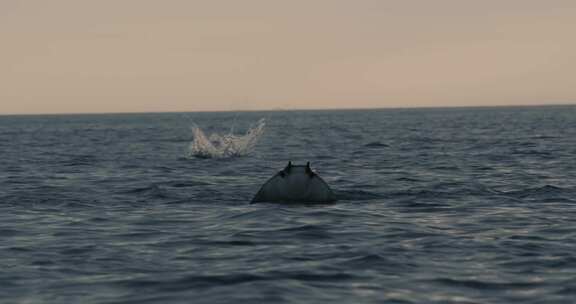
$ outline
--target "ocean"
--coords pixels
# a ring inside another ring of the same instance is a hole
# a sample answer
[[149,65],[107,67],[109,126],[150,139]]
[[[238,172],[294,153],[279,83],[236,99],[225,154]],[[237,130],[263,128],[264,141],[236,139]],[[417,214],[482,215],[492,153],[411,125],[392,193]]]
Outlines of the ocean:
[[[576,106],[514,107],[310,111],[0,116],[0,303],[574,303],[576,298]],[[329,204],[249,203],[264,182],[290,162],[310,165],[335,191],[339,201]]]

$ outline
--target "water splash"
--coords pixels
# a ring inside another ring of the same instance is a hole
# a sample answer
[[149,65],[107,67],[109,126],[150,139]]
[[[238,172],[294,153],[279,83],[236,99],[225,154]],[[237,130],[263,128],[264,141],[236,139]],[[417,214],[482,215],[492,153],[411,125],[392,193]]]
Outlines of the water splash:
[[195,125],[192,127],[193,137],[193,141],[190,146],[188,157],[205,158],[227,158],[244,156],[250,153],[256,144],[261,135],[264,133],[265,121],[264,119],[260,119],[256,124],[248,129],[244,135],[234,135],[233,127],[228,134],[223,134],[223,135],[215,133],[207,136],[202,129]]

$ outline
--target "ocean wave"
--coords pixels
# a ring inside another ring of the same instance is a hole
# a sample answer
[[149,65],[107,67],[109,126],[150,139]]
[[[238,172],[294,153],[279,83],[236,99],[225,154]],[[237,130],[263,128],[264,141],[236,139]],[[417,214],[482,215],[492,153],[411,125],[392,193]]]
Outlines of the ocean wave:
[[373,142],[371,142],[367,144],[364,145],[364,147],[373,148],[385,148],[390,146],[387,144],[382,143],[377,141]]
[[506,196],[510,196],[520,198],[539,198],[550,199],[565,198],[569,200],[576,194],[576,189],[572,188],[565,188],[552,185],[544,185],[544,186],[529,188],[518,190],[503,192],[501,194]]
[[455,287],[462,287],[471,289],[487,291],[491,290],[496,291],[503,291],[516,289],[533,290],[537,288],[546,285],[540,282],[526,282],[486,281],[467,279],[441,278],[430,281],[433,283],[438,283],[444,285]]
[[335,190],[335,194],[338,200],[360,201],[381,199],[381,198],[385,197],[384,195],[374,192],[362,190]]

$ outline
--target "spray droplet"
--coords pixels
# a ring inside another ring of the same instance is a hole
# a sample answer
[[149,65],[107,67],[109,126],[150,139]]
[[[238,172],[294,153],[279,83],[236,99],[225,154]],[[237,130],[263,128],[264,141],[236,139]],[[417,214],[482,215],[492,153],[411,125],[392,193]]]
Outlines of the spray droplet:
[[190,146],[189,157],[204,158],[227,158],[244,156],[248,154],[252,151],[258,140],[264,131],[265,123],[265,119],[261,119],[243,135],[235,135],[231,132],[223,135],[215,133],[208,136],[197,126],[193,126],[192,130],[194,139]]

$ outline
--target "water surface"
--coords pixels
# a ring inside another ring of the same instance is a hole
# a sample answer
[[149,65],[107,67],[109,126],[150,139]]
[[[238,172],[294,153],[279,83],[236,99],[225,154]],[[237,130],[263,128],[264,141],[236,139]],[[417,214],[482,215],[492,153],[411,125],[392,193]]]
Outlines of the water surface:
[[[576,293],[576,107],[569,107],[325,111],[49,116],[2,116],[0,120],[0,303],[241,303],[461,303],[573,303]],[[304,164],[307,160],[341,197],[335,205],[248,204],[264,181],[290,161]],[[240,133],[263,117],[266,121],[264,132],[249,156],[234,158],[189,158],[192,121],[207,133],[225,134],[232,127]]]

